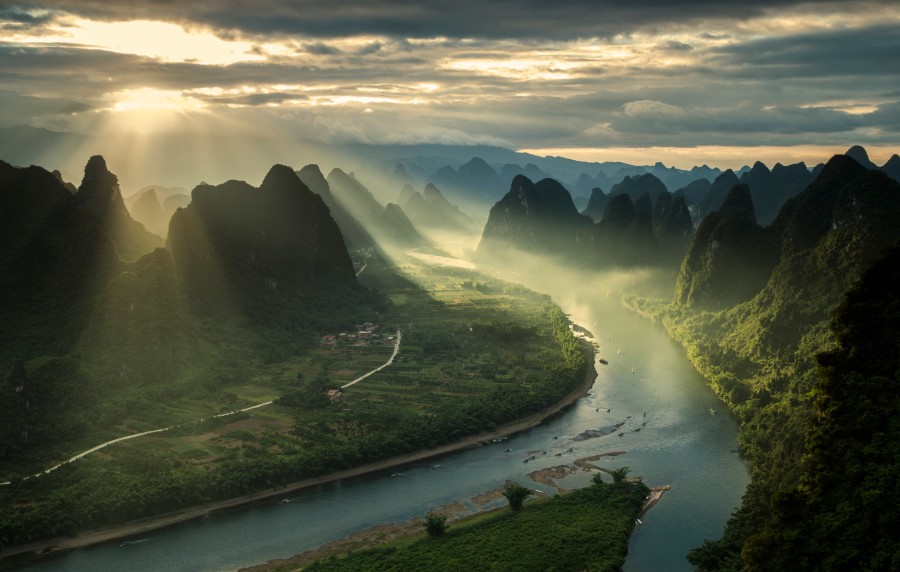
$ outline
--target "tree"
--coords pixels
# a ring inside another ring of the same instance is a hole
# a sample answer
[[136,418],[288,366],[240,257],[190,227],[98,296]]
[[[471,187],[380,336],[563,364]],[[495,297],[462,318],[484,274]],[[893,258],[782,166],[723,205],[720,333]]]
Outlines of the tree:
[[442,515],[431,512],[427,513],[423,524],[429,536],[434,537],[442,536],[446,531],[448,527],[447,522],[447,515]]
[[597,485],[601,485],[604,483],[601,472],[598,472],[593,475],[592,479],[593,483]]
[[507,498],[511,510],[516,511],[521,510],[525,499],[532,495],[533,491],[516,483],[511,483],[507,485],[503,495]]
[[619,483],[624,481],[630,471],[630,468],[626,466],[613,470],[611,473],[614,483]]

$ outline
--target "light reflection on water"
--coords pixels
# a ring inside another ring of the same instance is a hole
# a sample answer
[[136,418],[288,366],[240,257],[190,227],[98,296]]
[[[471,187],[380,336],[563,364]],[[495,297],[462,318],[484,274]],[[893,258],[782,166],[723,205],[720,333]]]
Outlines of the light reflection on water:
[[[148,541],[120,548],[119,541],[72,552],[30,567],[32,571],[72,571],[127,570],[131,572],[167,570],[231,570],[277,558],[283,558],[377,524],[401,521],[423,515],[428,509],[501,487],[508,478],[552,493],[548,487],[530,482],[526,473],[603,452],[626,450],[626,454],[595,461],[606,469],[627,466],[650,486],[669,484],[673,487],[636,527],[625,568],[627,572],[690,570],[683,555],[706,539],[719,537],[725,522],[738,503],[749,479],[747,467],[735,454],[737,426],[684,357],[683,350],[665,336],[660,328],[618,306],[614,298],[595,288],[575,289],[558,281],[538,290],[550,293],[578,321],[594,333],[599,356],[608,359],[609,365],[597,364],[598,378],[589,395],[551,421],[504,441],[409,466],[290,494],[291,503],[279,504],[278,499],[142,535]],[[585,430],[606,428],[622,421],[626,424],[610,435],[581,441],[571,439]],[[526,463],[521,462],[535,451],[549,451]],[[711,407],[723,413],[710,415]]]

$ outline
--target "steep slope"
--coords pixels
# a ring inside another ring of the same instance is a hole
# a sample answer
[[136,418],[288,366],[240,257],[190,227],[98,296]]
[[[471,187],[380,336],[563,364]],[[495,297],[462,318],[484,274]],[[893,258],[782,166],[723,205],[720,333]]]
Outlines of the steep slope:
[[703,197],[697,205],[695,216],[695,221],[702,221],[708,214],[719,209],[733,186],[739,184],[739,178],[730,168],[714,179],[708,191]]
[[737,185],[732,188],[720,209],[706,217],[701,223],[684,259],[676,283],[675,300],[677,304],[710,310],[718,310],[746,300],[757,294],[768,279],[774,263],[767,247],[765,231],[757,224],[751,192],[746,185]]
[[163,245],[163,239],[149,232],[139,223],[132,219],[126,208],[120,192],[117,177],[108,170],[104,159],[100,156],[92,156],[85,167],[83,180],[75,196],[78,208],[91,213],[101,219],[108,225],[109,233],[119,255],[125,260],[133,260]]
[[3,324],[3,352],[33,356],[45,351],[60,352],[74,344],[92,309],[92,296],[120,265],[120,258],[135,258],[161,244],[163,240],[151,234],[129,216],[120,195],[116,177],[108,171],[102,157],[94,156],[87,162],[83,180],[76,194],[72,195],[59,178],[39,167],[19,169],[0,162],[0,238],[0,292],[6,302],[0,312],[0,320]]
[[896,181],[900,182],[900,156],[894,154],[880,169],[889,176]]
[[[402,248],[419,246],[428,243],[415,228],[397,204],[389,210],[380,204],[366,187],[352,176],[339,169],[334,169],[329,173],[327,181],[337,203],[345,209],[379,245]],[[400,226],[394,224],[399,222]]]
[[417,227],[426,230],[444,230],[461,231],[469,229],[472,225],[472,221],[468,216],[446,200],[440,190],[429,182],[422,193],[415,191],[410,187],[410,193],[401,193],[401,202],[405,195],[406,201],[401,203],[403,210]]
[[153,189],[149,189],[141,194],[131,207],[131,213],[135,220],[139,222],[149,231],[161,237],[167,235],[169,217],[164,212],[162,205]]
[[743,554],[750,570],[783,569],[821,571],[897,569],[900,564],[900,542],[895,534],[900,518],[896,502],[897,484],[900,480],[900,444],[890,436],[900,434],[900,329],[900,248],[894,247],[876,261],[837,309],[831,327],[838,347],[818,355],[820,370],[813,413],[807,434],[808,455],[804,458],[799,485],[779,494],[761,531],[747,541]]
[[712,184],[708,179],[703,178],[692,181],[687,185],[676,190],[674,194],[676,196],[683,196],[688,205],[696,207],[707,193],[710,191]]
[[867,169],[877,169],[878,167],[869,159],[867,151],[862,146],[854,145],[847,150],[844,154],[853,159],[862,166]]
[[513,179],[509,192],[491,208],[489,217],[476,253],[479,257],[506,256],[512,249],[532,253],[550,254],[565,257],[576,256],[581,249],[579,245],[584,233],[591,228],[592,222],[590,218],[578,213],[568,192],[557,182],[551,179],[544,179],[536,184],[522,174]]
[[604,216],[610,198],[599,188],[594,188],[591,192],[587,207],[580,213],[590,217],[598,223]]
[[303,167],[297,174],[303,183],[313,192],[320,196],[328,207],[331,215],[340,229],[348,248],[352,249],[371,248],[376,243],[369,233],[365,231],[360,224],[333,195],[328,182],[317,165],[311,164]]
[[648,173],[635,176],[627,176],[619,183],[613,186],[609,192],[610,197],[620,194],[626,194],[630,197],[632,201],[637,201],[642,195],[647,194],[652,202],[656,201],[659,195],[663,193],[668,192],[665,185],[655,175]]
[[[816,369],[815,355],[833,348],[834,339],[827,329],[831,313],[864,272],[889,247],[900,240],[900,186],[883,173],[866,169],[844,154],[831,158],[819,175],[802,193],[787,202],[773,224],[764,230],[764,245],[777,253],[777,261],[764,285],[752,298],[714,312],[699,312],[684,303],[655,309],[670,333],[684,344],[693,363],[742,421],[741,448],[753,463],[752,481],[741,508],[731,520],[722,540],[711,542],[691,553],[690,560],[702,569],[731,569],[740,564],[740,552],[747,537],[761,532],[779,500],[778,492],[798,486],[802,472],[800,461],[806,450],[804,437],[815,397]],[[704,240],[707,228],[700,229],[696,243]],[[681,301],[687,288],[681,280]],[[688,255],[684,267],[691,267]],[[780,569],[761,565],[760,569]]]
[[192,310],[207,315],[242,315],[256,322],[269,323],[290,319],[312,324],[323,318],[330,303],[324,307],[322,302],[344,296],[352,299],[357,287],[353,269],[343,238],[323,199],[309,190],[290,168],[277,164],[269,172],[258,189],[240,181],[230,181],[219,186],[201,185],[193,189],[191,205],[177,212],[171,221],[168,243],[185,296]]
[[800,192],[812,181],[812,177],[805,164],[801,163],[785,166],[777,164],[770,171],[762,162],[757,162],[750,170],[742,174],[739,181],[750,188],[759,224],[766,227],[773,222],[781,208],[787,200],[795,196]]

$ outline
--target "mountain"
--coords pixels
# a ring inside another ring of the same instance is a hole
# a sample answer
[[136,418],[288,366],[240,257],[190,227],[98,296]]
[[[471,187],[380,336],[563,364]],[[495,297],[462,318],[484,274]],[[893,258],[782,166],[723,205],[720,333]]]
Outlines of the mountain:
[[701,178],[693,181],[683,187],[677,189],[673,194],[676,196],[683,196],[688,206],[696,207],[705,195],[711,190],[712,183],[709,179]]
[[699,226],[682,264],[676,283],[675,298],[676,304],[711,310],[718,310],[744,301],[757,294],[769,276],[773,262],[767,254],[764,230],[757,224],[751,192],[747,186],[739,184],[732,188],[720,209],[707,216]]
[[422,245],[428,243],[417,231],[398,205],[388,208],[381,206],[369,190],[352,176],[339,169],[333,169],[328,176],[327,181],[335,200],[339,204],[380,244],[385,243],[402,248]]
[[[801,194],[787,201],[770,227],[755,226],[748,210],[752,199],[746,187],[717,213],[704,220],[682,266],[674,303],[659,315],[669,332],[684,344],[693,363],[742,422],[741,448],[755,466],[743,505],[730,522],[721,541],[708,542],[690,554],[689,560],[703,569],[716,569],[725,562],[740,562],[742,552],[753,561],[766,561],[769,556],[755,547],[756,540],[745,547],[746,538],[781,534],[782,523],[769,517],[790,506],[781,494],[800,485],[803,472],[801,460],[807,452],[806,431],[816,399],[816,355],[834,348],[835,339],[827,328],[834,309],[874,262],[900,238],[900,185],[878,170],[866,169],[849,156],[835,155]],[[729,265],[760,263],[760,275]],[[836,530],[825,521],[807,523],[812,529]],[[737,276],[753,281],[760,286],[728,284]],[[726,234],[717,224],[731,218],[734,232]],[[765,278],[765,255],[775,262]]]
[[168,231],[169,216],[164,213],[163,208],[155,192],[152,188],[145,192],[141,193],[140,197],[134,202],[131,208],[131,215],[151,232],[159,236],[165,236]]
[[163,200],[162,205],[163,210],[167,215],[170,218],[178,208],[183,208],[189,205],[191,200],[189,194],[176,194],[168,197]]
[[403,210],[417,227],[427,230],[440,230],[438,229],[461,231],[472,228],[473,222],[468,216],[446,200],[439,189],[431,183],[427,183],[423,193],[418,192],[409,187],[405,187],[401,194],[401,203]]
[[193,190],[191,204],[174,215],[171,222],[168,242],[182,289],[192,311],[207,315],[240,315],[260,323],[282,320],[289,314],[298,318],[329,297],[326,292],[352,294],[357,287],[353,268],[341,233],[322,197],[312,192],[290,168],[278,164],[271,168],[258,189],[240,181],[231,181],[215,186],[201,184]]
[[844,154],[849,157],[853,158],[858,163],[865,168],[870,169],[877,169],[878,167],[869,159],[867,151],[862,146],[854,145],[847,150]]
[[163,245],[163,239],[149,232],[139,223],[132,219],[126,208],[120,192],[117,177],[108,170],[104,159],[99,156],[92,156],[85,167],[84,177],[76,195],[76,203],[83,209],[92,211],[95,215],[107,222],[111,238],[115,244],[119,256],[126,260],[135,260],[141,255]]
[[695,212],[695,221],[701,221],[710,213],[719,209],[728,195],[732,187],[740,183],[738,176],[730,168],[715,178],[710,186],[709,190],[697,204],[697,208]]
[[801,163],[785,166],[777,164],[770,170],[760,162],[756,162],[750,170],[742,174],[740,178],[740,183],[748,186],[751,191],[759,223],[764,226],[771,224],[786,201],[799,193],[812,181],[812,177],[805,164]]
[[296,173],[303,183],[313,192],[320,196],[328,207],[331,214],[341,231],[347,247],[351,249],[370,248],[376,245],[373,238],[334,196],[331,191],[330,186],[318,166],[313,163],[304,167]]
[[410,184],[404,184],[401,190],[397,203],[405,206],[408,200],[417,192],[414,187]]
[[448,165],[439,168],[427,181],[444,190],[452,200],[460,202],[471,208],[478,208],[493,204],[502,193],[503,184],[496,170],[481,158],[476,156],[461,165],[456,169]]
[[900,182],[900,156],[894,154],[880,169],[893,179]]
[[886,436],[900,434],[900,362],[898,348],[900,316],[900,248],[895,246],[878,258],[837,308],[830,327],[837,344],[832,350],[818,354],[819,375],[815,388],[816,398],[805,438],[809,451],[803,461],[799,485],[779,493],[762,530],[748,539],[743,553],[750,569],[840,570],[884,570],[896,568],[900,545],[893,526],[900,518],[895,500],[896,484],[900,478],[900,448],[897,441]]
[[[82,352],[82,337],[91,322],[104,312],[98,300],[113,278],[131,266],[124,259],[148,253],[163,242],[131,219],[124,207],[115,175],[109,172],[102,157],[94,156],[86,164],[82,181],[75,194],[55,175],[39,167],[17,168],[0,161],[0,298],[5,302],[0,307],[0,369],[13,363],[40,360],[30,371],[41,385],[39,404],[32,412],[39,417],[28,423],[33,429],[29,434],[15,436],[16,446],[57,439],[61,428],[74,430],[74,425],[90,421],[79,414],[63,416],[59,413],[68,406],[79,407],[91,392],[79,369],[77,356]],[[55,421],[55,429],[42,421]]]
[[623,180],[611,188],[609,195],[626,194],[634,201],[638,200],[642,195],[647,194],[651,201],[655,201],[661,193],[668,192],[665,185],[655,176],[648,173],[633,176],[629,175],[625,176]]
[[683,196],[675,196],[668,193],[664,193],[659,195],[656,203],[653,208],[652,219],[654,235],[665,243],[673,240],[677,241],[687,239],[694,231],[690,211]]
[[609,197],[603,192],[601,188],[594,188],[591,192],[589,201],[585,209],[581,213],[592,218],[595,221],[600,221],[603,217],[609,202]]
[[544,179],[535,184],[523,175],[517,175],[512,182],[509,192],[492,207],[476,253],[479,257],[502,256],[514,249],[521,252],[547,254],[565,257],[574,257],[584,248],[580,245],[584,235],[592,226],[592,221],[589,217],[579,214],[573,203],[570,195],[562,185],[551,179]]

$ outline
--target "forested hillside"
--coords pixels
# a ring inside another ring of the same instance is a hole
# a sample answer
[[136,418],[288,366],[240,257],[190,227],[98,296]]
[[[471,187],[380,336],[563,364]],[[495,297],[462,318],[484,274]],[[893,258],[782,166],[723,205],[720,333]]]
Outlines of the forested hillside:
[[[742,422],[741,450],[753,463],[753,476],[742,506],[729,523],[723,540],[709,543],[692,553],[690,560],[703,570],[738,570],[741,565],[740,553],[746,539],[765,530],[775,501],[801,483],[801,460],[807,452],[806,434],[814,403],[821,398],[817,389],[816,356],[834,348],[837,340],[828,328],[833,310],[876,259],[900,238],[900,186],[881,172],[865,169],[848,156],[835,156],[805,190],[785,204],[774,224],[763,230],[750,219],[730,224],[727,233],[715,241],[715,233],[724,233],[721,223],[729,213],[713,213],[703,223],[681,268],[675,301],[626,298],[626,302],[661,321],[673,337],[684,345],[692,362]],[[723,268],[756,265],[735,291]],[[761,285],[756,292],[745,290],[755,281]],[[767,253],[775,256],[773,265],[764,263]]]

